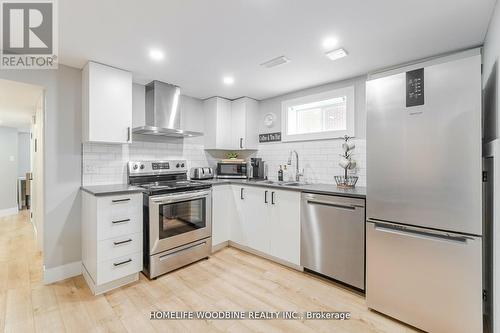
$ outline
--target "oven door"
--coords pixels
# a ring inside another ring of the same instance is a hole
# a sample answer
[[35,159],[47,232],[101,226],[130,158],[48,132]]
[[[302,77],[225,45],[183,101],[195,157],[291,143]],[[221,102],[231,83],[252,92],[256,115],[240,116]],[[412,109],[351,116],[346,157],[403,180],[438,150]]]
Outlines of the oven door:
[[150,255],[156,254],[201,239],[206,238],[211,236],[211,190],[202,190],[198,191],[184,192],[163,195],[153,196],[149,198],[149,229],[150,243],[149,245]]

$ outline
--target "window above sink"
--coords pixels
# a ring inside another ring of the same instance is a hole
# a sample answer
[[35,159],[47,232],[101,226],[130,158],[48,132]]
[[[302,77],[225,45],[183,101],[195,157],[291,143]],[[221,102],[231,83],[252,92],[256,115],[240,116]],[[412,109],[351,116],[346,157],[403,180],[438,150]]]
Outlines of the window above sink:
[[345,135],[354,136],[354,86],[334,90],[312,95],[302,97],[282,102],[282,141],[298,141],[339,138]]

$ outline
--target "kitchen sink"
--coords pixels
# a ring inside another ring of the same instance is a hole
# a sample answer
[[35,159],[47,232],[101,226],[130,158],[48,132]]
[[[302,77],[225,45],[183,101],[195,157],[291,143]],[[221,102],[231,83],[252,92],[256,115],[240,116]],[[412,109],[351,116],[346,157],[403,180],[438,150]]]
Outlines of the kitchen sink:
[[289,181],[285,182],[281,181],[265,180],[260,180],[262,181],[258,181],[258,183],[265,184],[283,186],[296,186],[307,185],[307,183],[305,182]]
[[261,180],[263,181],[258,181],[258,183],[267,184],[277,184],[281,183],[277,181],[265,180]]

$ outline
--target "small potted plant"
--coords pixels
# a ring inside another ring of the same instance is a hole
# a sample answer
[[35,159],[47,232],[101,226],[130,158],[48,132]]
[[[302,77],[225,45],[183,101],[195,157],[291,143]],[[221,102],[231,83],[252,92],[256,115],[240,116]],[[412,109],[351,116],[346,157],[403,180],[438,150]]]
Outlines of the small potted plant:
[[352,154],[355,147],[354,143],[349,140],[352,138],[346,135],[344,138],[344,143],[342,144],[342,148],[344,151],[344,153],[339,155],[341,158],[338,165],[344,169],[344,175],[340,176],[335,176],[335,180],[338,187],[343,188],[354,188],[359,177],[348,175],[348,170],[352,170],[356,168],[356,161],[352,159]]
[[240,162],[244,162],[244,159],[239,159],[238,156],[239,156],[237,152],[229,152],[227,153],[226,154],[226,158],[221,161],[224,163],[229,163]]
[[238,157],[238,153],[236,152],[229,152],[226,154],[226,158],[229,159],[237,159]]

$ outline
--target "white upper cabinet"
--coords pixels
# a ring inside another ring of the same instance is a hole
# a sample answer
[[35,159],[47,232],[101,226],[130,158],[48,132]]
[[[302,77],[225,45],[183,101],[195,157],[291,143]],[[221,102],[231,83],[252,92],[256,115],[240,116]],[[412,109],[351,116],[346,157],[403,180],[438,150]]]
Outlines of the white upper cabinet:
[[258,143],[258,101],[246,97],[231,101],[218,97],[214,97],[206,100],[204,105],[205,111],[205,149],[235,150],[257,149]]
[[258,101],[245,97],[232,101],[231,128],[231,141],[233,145],[236,141],[236,149],[258,149]]
[[108,66],[93,62],[89,62],[83,69],[82,78],[82,100],[83,142],[127,143],[131,143],[132,139],[131,135],[132,123],[132,73]]
[[214,97],[204,101],[205,125],[205,130],[204,134],[205,138],[205,149],[231,149],[231,125],[230,121],[231,117],[231,101],[218,97]]

